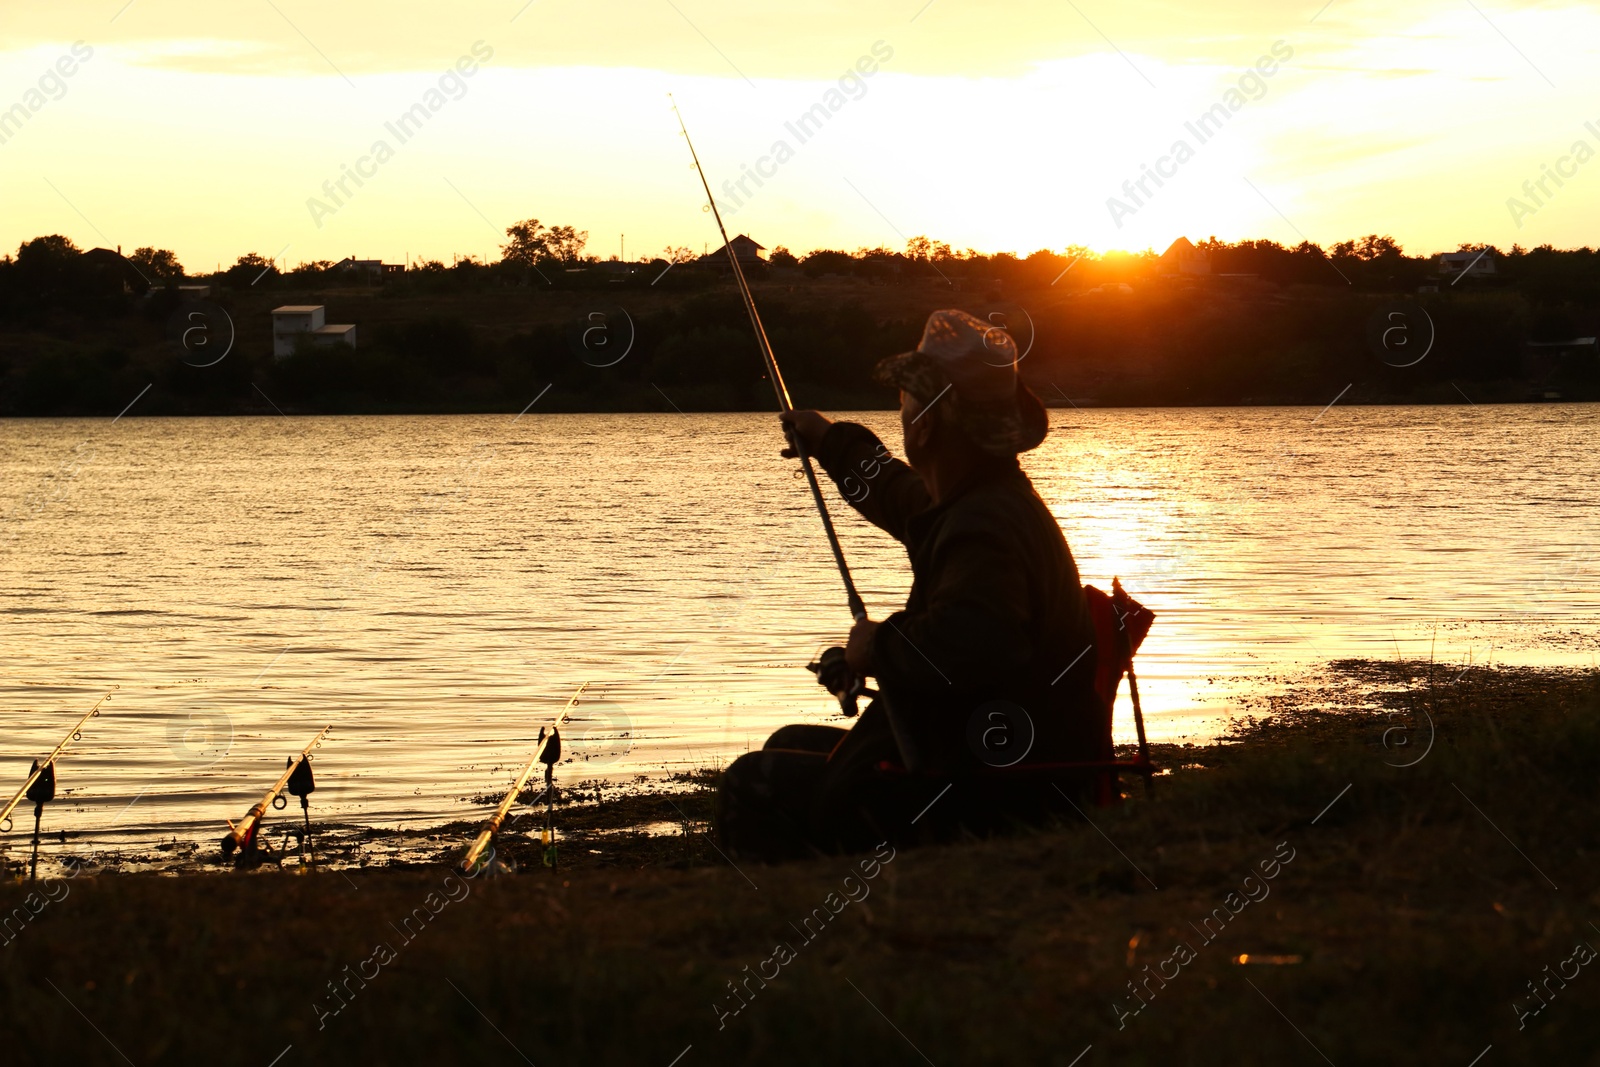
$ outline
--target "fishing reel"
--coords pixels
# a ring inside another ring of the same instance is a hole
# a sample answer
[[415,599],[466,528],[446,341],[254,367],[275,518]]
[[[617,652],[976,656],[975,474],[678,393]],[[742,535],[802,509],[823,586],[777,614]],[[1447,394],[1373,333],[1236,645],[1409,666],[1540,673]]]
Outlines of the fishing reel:
[[839,702],[841,713],[846,717],[855,717],[858,713],[858,700],[862,695],[877,696],[876,691],[866,688],[865,679],[855,674],[846,662],[844,647],[834,646],[822,651],[817,661],[807,665],[807,669],[816,675],[818,682]]

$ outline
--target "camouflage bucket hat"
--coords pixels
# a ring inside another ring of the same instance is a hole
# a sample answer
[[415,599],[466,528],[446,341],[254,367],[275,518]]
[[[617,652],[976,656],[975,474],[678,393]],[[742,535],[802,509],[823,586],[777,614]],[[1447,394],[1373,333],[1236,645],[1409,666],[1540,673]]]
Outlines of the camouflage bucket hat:
[[907,391],[925,405],[948,404],[953,422],[984,452],[998,456],[1014,455],[1037,447],[1048,434],[1048,417],[1042,402],[1019,380],[1017,346],[1007,331],[959,310],[942,310],[931,313],[917,349],[880,360],[874,375],[878,382]]

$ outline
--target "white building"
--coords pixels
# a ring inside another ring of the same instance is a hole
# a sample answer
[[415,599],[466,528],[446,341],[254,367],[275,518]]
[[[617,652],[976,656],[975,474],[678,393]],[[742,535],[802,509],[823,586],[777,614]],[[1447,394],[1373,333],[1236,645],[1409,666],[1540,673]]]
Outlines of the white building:
[[293,355],[302,336],[309,336],[313,344],[324,346],[343,343],[356,348],[356,326],[352,324],[325,324],[325,307],[320,305],[291,305],[273,309],[273,345],[275,359],[281,359]]

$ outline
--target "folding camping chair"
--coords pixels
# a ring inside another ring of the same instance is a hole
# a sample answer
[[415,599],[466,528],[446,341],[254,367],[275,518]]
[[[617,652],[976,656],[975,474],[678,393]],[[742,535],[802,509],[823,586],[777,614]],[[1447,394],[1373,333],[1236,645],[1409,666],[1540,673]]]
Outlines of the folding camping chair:
[[[1113,577],[1111,596],[1094,586],[1085,586],[1096,633],[1098,660],[1094,688],[1103,705],[1099,722],[1100,752],[1097,761],[1079,765],[1080,769],[1096,771],[1095,802],[1102,807],[1121,802],[1118,773],[1126,772],[1142,776],[1147,794],[1152,788],[1152,779],[1157,770],[1150,759],[1133,659],[1154,621],[1154,614],[1126,593],[1118,578]],[[1127,677],[1137,736],[1138,752],[1133,760],[1115,760],[1113,729],[1114,704],[1123,675]]]
[[[1154,621],[1154,614],[1126,593],[1118,578],[1113,578],[1111,595],[1090,584],[1084,587],[1095,629],[1097,665],[1093,688],[1101,706],[1097,709],[1097,758],[1090,761],[1039,763],[1020,763],[1011,767],[983,770],[976,777],[991,784],[1051,781],[1060,776],[1090,777],[1090,793],[1096,806],[1105,807],[1122,802],[1119,777],[1123,772],[1142,776],[1147,794],[1152,788],[1152,779],[1158,769],[1150,760],[1133,659]],[[1114,704],[1124,674],[1128,679],[1138,743],[1137,755],[1132,759],[1116,760],[1113,732]]]
[[[1158,769],[1150,760],[1133,659],[1153,623],[1154,614],[1127,594],[1115,577],[1110,596],[1095,586],[1084,586],[1095,630],[1097,662],[1093,688],[1099,704],[1095,710],[1096,758],[1089,761],[1061,762],[1022,762],[1006,767],[985,768],[965,777],[966,784],[980,795],[1033,797],[1023,805],[1030,808],[1059,794],[1058,781],[1075,779],[1079,796],[1086,796],[1101,808],[1122,802],[1119,776],[1125,772],[1143,777],[1147,794]],[[1116,759],[1113,732],[1114,703],[1124,674],[1128,679],[1138,743],[1136,757],[1122,760]],[[879,774],[898,779],[915,773],[896,763],[879,764]]]

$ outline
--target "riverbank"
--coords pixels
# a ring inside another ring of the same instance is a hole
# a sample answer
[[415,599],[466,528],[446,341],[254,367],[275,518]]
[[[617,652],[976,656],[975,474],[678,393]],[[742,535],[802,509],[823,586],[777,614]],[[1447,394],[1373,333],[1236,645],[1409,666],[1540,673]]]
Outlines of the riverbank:
[[[486,1056],[537,1063],[976,1063],[1402,1062],[1473,1063],[1548,1062],[1598,1045],[1600,1018],[1582,1009],[1593,975],[1578,944],[1600,946],[1596,793],[1600,767],[1600,686],[1593,672],[1430,669],[1427,664],[1342,663],[1327,684],[1287,693],[1223,745],[1166,748],[1156,791],[1078,823],[1005,839],[770,867],[726,864],[691,817],[689,842],[642,865],[603,865],[569,837],[559,875],[526,865],[523,875],[466,882],[441,866],[208,877],[89,877],[57,881],[0,949],[1,1041],[23,1061],[182,1063],[226,1054],[241,1063],[458,1062]],[[27,887],[0,888],[5,914],[30,907]]]

